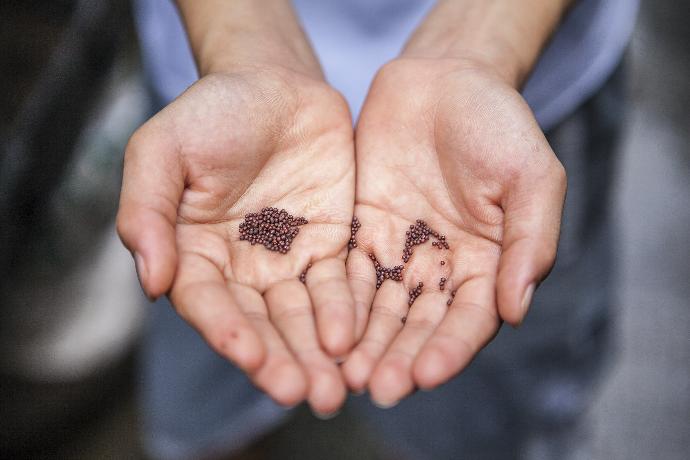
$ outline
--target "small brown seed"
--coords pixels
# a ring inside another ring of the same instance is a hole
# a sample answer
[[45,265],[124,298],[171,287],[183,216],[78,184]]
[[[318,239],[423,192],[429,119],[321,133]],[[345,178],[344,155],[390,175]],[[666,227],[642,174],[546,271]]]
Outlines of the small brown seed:
[[402,265],[395,266],[391,268],[383,267],[379,262],[373,253],[370,253],[369,256],[373,263],[376,271],[376,288],[378,289],[386,279],[390,279],[394,281],[400,282],[403,278],[403,270],[404,266]]
[[357,247],[356,236],[357,231],[360,229],[361,225],[357,217],[353,216],[351,224],[351,235],[350,239],[348,243],[348,247],[349,249],[353,249]]
[[300,274],[299,279],[301,283],[306,284],[306,278],[308,270],[312,267],[312,263],[308,263],[307,267],[304,270],[304,271]]
[[244,216],[244,221],[239,225],[240,241],[247,241],[252,245],[261,244],[269,250],[286,254],[290,249],[292,242],[299,232],[299,226],[309,223],[304,217],[299,217],[295,218],[284,209],[280,210],[272,207],[267,207],[256,213],[249,213]]
[[417,286],[413,289],[408,292],[408,305],[411,306],[417,298],[421,295],[423,288],[423,282],[418,282]]

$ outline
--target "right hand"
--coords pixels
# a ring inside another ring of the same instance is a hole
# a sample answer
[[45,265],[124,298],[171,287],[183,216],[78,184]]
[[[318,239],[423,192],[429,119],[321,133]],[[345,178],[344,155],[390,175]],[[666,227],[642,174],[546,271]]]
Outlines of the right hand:
[[[197,329],[212,348],[244,370],[255,384],[282,405],[294,405],[306,398],[316,413],[328,414],[340,408],[347,392],[333,357],[345,355],[354,343],[355,312],[344,268],[354,199],[354,152],[352,126],[348,108],[342,97],[321,80],[277,66],[238,70],[204,77],[133,134],[126,151],[122,192],[117,224],[122,241],[134,255],[142,287],[151,299],[167,293],[180,316]],[[309,219],[294,241],[290,253],[283,255],[239,240],[238,226],[245,214],[272,206]],[[305,286],[297,280],[309,262],[313,264]]]

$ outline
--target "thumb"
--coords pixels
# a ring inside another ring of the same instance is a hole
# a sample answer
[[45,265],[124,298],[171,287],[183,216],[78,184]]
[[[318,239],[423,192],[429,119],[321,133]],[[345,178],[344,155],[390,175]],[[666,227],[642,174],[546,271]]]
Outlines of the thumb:
[[503,240],[503,249],[499,263],[497,279],[497,296],[498,310],[502,319],[515,327],[521,324],[527,312],[537,285],[547,276],[555,262],[560,230],[560,225],[566,189],[566,177],[564,168],[555,158],[535,179],[534,175],[525,175],[516,179],[507,192],[502,204],[505,213]]
[[123,243],[133,254],[141,285],[147,296],[153,300],[169,291],[175,275],[177,260],[175,230],[177,210],[184,187],[184,177],[176,146],[169,138],[154,130],[150,122],[137,131],[129,141],[125,154],[123,181],[117,218],[117,230]]

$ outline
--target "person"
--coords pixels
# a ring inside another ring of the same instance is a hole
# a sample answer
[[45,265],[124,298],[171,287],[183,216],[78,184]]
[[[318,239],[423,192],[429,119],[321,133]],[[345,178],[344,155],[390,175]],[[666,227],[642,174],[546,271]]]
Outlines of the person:
[[[285,407],[306,400],[316,414],[329,417],[343,405],[349,392],[368,390],[378,409],[362,398],[351,399],[395,458],[513,458],[535,452],[564,459],[596,376],[607,344],[610,302],[611,228],[607,201],[620,108],[620,61],[631,32],[637,4],[627,0],[547,0],[333,1],[285,0],[177,1],[188,42],[172,5],[163,0],[140,0],[136,5],[146,69],[160,105],[169,104],[133,134],[126,152],[118,225],[123,242],[133,253],[142,287],[152,300],[168,294],[176,315],[164,299],[155,302],[144,347],[142,388],[145,446],[153,458],[195,458],[224,455],[242,447],[285,419]],[[309,220],[284,256],[239,240],[237,228],[245,215],[271,205]],[[387,267],[399,264],[406,229],[420,218],[445,236],[450,248],[442,252],[420,246],[405,267],[402,284],[386,280],[378,290],[370,253]],[[356,247],[348,252],[352,215],[361,221]],[[421,281],[425,287],[410,307],[407,293]],[[559,243],[567,170],[570,186]],[[522,325],[530,305],[533,313],[517,332],[500,324]],[[361,106],[354,135],[350,110]],[[558,246],[559,260],[550,276],[532,297],[553,266]],[[437,287],[439,276],[447,277],[447,292]],[[311,263],[304,285],[297,277]],[[315,43],[313,49],[297,17]]]

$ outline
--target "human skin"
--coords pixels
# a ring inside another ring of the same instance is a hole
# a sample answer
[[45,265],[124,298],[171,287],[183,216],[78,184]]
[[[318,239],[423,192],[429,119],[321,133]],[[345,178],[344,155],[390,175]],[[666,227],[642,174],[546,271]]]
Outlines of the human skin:
[[[350,389],[356,391],[368,389],[374,402],[383,407],[392,406],[416,388],[431,389],[445,382],[466,367],[475,355],[496,335],[503,321],[517,327],[524,319],[536,286],[546,277],[555,260],[566,182],[564,171],[518,90],[570,2],[554,0],[441,0],[410,39],[400,57],[383,67],[373,82],[356,129],[357,180],[355,214],[363,225],[357,234],[358,246],[348,257],[348,273],[356,305],[372,305],[364,335],[341,368]],[[440,251],[428,245],[417,247],[405,270],[402,284],[386,280],[377,292],[373,267],[366,254],[372,252],[386,267],[400,264],[406,229],[420,218],[446,237],[451,250]],[[408,308],[408,292],[421,280],[425,286],[421,295]],[[446,306],[450,290],[458,290],[450,306]],[[439,278],[448,278],[444,292],[439,289]],[[360,333],[366,326],[359,321],[355,329]]]
[[[351,115],[343,98],[324,82],[323,74],[287,0],[179,1],[178,5],[185,22],[201,79],[134,133],[126,149],[123,184],[117,224],[122,241],[133,254],[143,289],[151,299],[167,293],[178,314],[197,330],[214,350],[243,369],[254,383],[279,403],[289,407],[306,399],[317,414],[329,414],[341,407],[346,395],[345,383],[333,357],[346,355],[354,343],[355,311],[346,276],[345,264],[354,199],[355,164]],[[308,219],[293,242],[290,253],[283,255],[239,240],[238,227],[244,215],[271,205]],[[313,263],[304,285],[297,280],[308,263]]]
[[[346,103],[324,81],[319,66],[286,0],[216,0],[179,2],[202,79],[137,131],[127,147],[118,229],[126,246],[133,252],[144,291],[153,298],[167,293],[179,314],[200,332],[210,346],[244,370],[256,385],[280,403],[291,406],[306,398],[317,414],[334,412],[345,400],[343,376],[352,390],[370,389],[373,399],[382,406],[392,405],[417,387],[432,388],[457,374],[496,333],[503,320],[517,326],[524,317],[535,286],[547,274],[554,261],[565,187],[565,175],[518,90],[568,3],[544,0],[442,0],[412,37],[400,58],[385,66],[374,81],[357,128],[356,214],[362,223],[356,248],[347,259],[348,288],[345,270],[346,249],[355,198],[353,133]],[[268,206],[282,207],[309,219],[285,257],[239,241],[237,228],[244,214]],[[451,247],[443,270],[418,247],[406,270],[404,283],[387,282],[376,293],[369,251],[388,266],[399,264],[405,229],[419,217],[447,236]],[[427,287],[408,314],[407,291],[419,281]],[[332,358],[347,354],[356,340],[360,342],[339,371]],[[296,280],[309,261],[313,263],[305,287]],[[445,294],[435,288],[441,275],[449,278]],[[447,291],[457,288],[455,302],[446,308]]]

